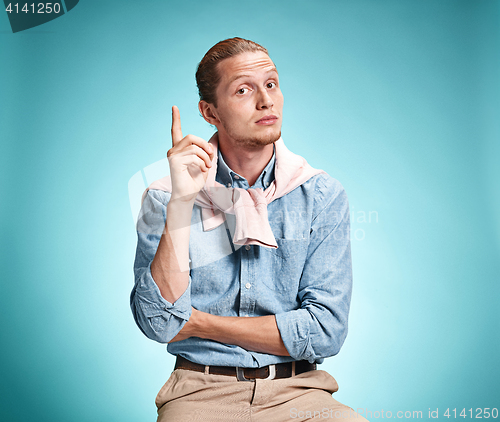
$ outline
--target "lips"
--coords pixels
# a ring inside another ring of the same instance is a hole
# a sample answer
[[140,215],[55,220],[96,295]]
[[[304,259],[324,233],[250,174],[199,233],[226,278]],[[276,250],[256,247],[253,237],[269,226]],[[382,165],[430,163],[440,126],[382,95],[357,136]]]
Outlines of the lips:
[[261,119],[256,122],[256,124],[264,125],[268,125],[273,124],[278,120],[278,117],[274,115],[268,115],[261,118]]

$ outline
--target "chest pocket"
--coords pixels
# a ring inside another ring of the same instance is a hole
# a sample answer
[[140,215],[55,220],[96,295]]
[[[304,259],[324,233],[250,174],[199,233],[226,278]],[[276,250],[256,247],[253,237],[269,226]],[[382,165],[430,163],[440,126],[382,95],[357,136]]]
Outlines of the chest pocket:
[[264,277],[263,281],[267,286],[273,290],[288,292],[295,295],[298,291],[298,287],[307,255],[308,243],[308,239],[286,239],[276,238],[278,249],[260,247],[270,261],[270,266],[269,270],[271,277]]

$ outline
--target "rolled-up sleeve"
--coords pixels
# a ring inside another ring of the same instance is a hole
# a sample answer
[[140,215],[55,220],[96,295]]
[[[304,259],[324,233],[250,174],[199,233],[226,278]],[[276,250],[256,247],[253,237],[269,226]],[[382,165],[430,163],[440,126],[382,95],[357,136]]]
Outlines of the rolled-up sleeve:
[[164,229],[166,218],[166,208],[169,198],[169,194],[161,191],[150,190],[145,197],[142,205],[137,224],[138,241],[134,266],[135,283],[130,298],[131,311],[138,326],[147,337],[161,343],[169,343],[182,328],[191,315],[191,276],[189,280],[189,285],[185,291],[173,304],[162,297],[159,289],[152,276],[150,267],[156,253],[160,239]]
[[341,184],[333,178],[323,178],[318,180],[316,193],[325,206],[319,207],[320,211],[313,219],[310,232],[310,239],[306,261],[299,286],[298,296],[301,304],[299,309],[277,314],[276,321],[284,344],[291,357],[295,359],[321,363],[325,357],[337,355],[347,335],[348,317],[352,288],[352,273],[349,208],[347,196]]

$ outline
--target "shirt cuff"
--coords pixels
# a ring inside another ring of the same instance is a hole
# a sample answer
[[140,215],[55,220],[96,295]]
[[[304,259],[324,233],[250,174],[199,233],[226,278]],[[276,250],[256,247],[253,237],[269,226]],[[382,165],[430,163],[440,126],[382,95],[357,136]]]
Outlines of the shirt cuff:
[[311,343],[309,322],[310,316],[309,312],[305,309],[299,309],[275,315],[277,325],[283,342],[290,356],[296,360],[307,360],[311,363],[315,363],[316,359]]
[[140,306],[145,316],[149,318],[162,315],[166,312],[170,314],[186,321],[190,318],[192,310],[190,293],[191,291],[191,277],[189,277],[189,282],[187,287],[183,294],[173,303],[166,300],[161,294],[158,286],[152,277],[151,273],[150,264],[147,270],[140,279],[135,293],[141,298],[140,302]]

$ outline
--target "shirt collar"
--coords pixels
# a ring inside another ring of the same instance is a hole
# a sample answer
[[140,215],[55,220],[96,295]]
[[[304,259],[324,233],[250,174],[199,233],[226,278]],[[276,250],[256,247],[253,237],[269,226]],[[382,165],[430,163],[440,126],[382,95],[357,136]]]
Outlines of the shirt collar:
[[[217,168],[216,181],[228,187],[238,187],[248,189],[248,181],[242,176],[231,170],[225,162],[219,148],[218,150],[218,163]],[[275,157],[275,146],[273,143],[273,155],[271,159],[257,179],[253,186],[250,188],[261,188],[264,190],[271,184],[274,179]]]

